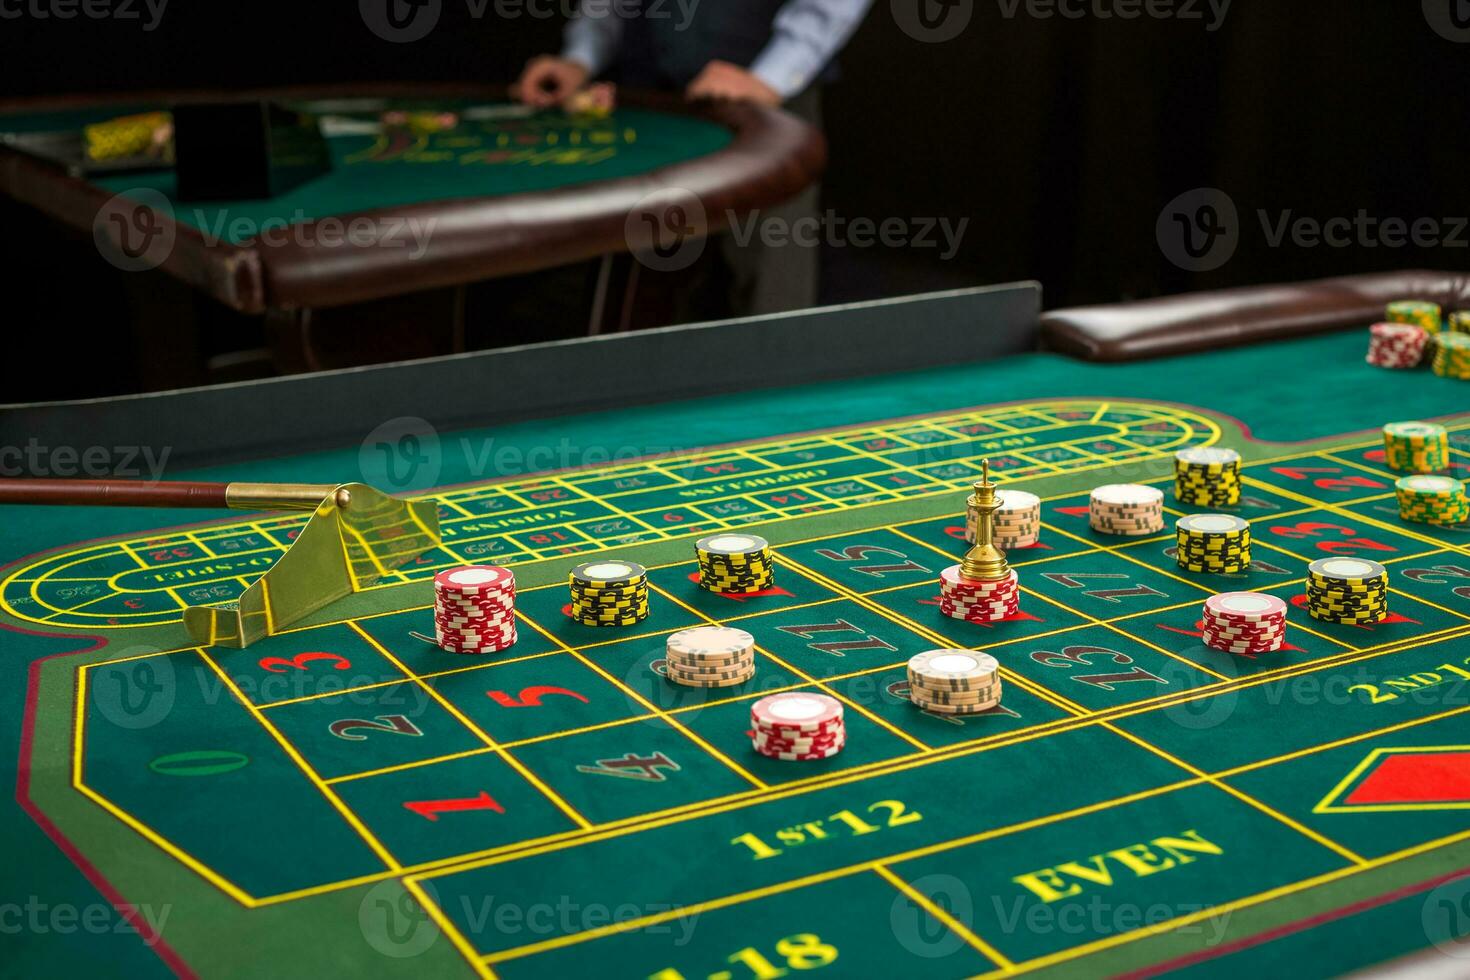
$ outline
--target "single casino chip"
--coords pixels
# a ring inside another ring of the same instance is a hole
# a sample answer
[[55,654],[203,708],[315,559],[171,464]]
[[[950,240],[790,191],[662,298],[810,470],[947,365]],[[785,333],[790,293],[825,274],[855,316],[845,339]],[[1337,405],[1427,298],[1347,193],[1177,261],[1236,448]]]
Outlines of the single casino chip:
[[804,692],[785,692],[767,696],[754,703],[751,708],[752,722],[758,727],[777,732],[801,733],[821,731],[843,720],[843,708],[841,702],[827,695]]
[[1113,484],[1096,487],[1091,492],[1091,499],[1102,505],[1127,508],[1140,507],[1162,507],[1163,495],[1157,488],[1136,484]]
[[1263,622],[1285,619],[1288,609],[1286,602],[1276,596],[1253,592],[1231,592],[1213,595],[1205,600],[1205,610],[1219,619],[1230,622]]
[[907,669],[911,677],[915,677],[926,685],[949,689],[964,689],[977,687],[993,682],[997,674],[999,663],[994,656],[966,649],[937,649],[918,654],[908,660]]
[[478,565],[444,570],[435,575],[434,584],[437,588],[454,595],[479,596],[509,592],[513,593],[515,584],[514,573],[509,569],[497,566]]
[[759,536],[733,532],[726,532],[698,539],[695,544],[697,551],[711,555],[735,558],[762,554],[769,549],[769,541]]
[[1016,590],[1018,582],[1018,576],[1014,569],[1010,571],[1006,578],[992,581],[970,579],[963,576],[962,565],[956,564],[943,569],[940,574],[941,590],[943,594],[954,597],[987,598],[1006,595]]
[[602,560],[580,564],[570,571],[570,583],[586,588],[602,590],[632,587],[646,581],[647,571],[643,566],[636,563],[613,560]]
[[741,655],[753,652],[755,644],[754,636],[743,629],[721,626],[701,626],[678,631],[669,635],[666,641],[667,653],[687,659],[716,659],[724,656]]
[[1372,560],[1344,557],[1331,557],[1312,561],[1309,565],[1309,572],[1312,577],[1328,582],[1349,585],[1371,585],[1387,579],[1388,572],[1385,566]]
[[1192,514],[1179,518],[1176,522],[1176,530],[1186,535],[1227,539],[1239,536],[1247,536],[1250,531],[1249,522],[1241,518],[1223,514]]
[[1229,468],[1237,468],[1241,462],[1241,455],[1233,449],[1221,447],[1191,447],[1177,451],[1175,457],[1176,461],[1189,467],[1204,468],[1213,468],[1222,471]]

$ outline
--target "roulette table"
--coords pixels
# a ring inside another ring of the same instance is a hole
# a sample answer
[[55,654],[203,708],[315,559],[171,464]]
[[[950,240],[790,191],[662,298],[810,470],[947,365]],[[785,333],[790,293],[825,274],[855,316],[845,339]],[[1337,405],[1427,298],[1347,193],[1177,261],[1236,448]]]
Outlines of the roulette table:
[[[288,371],[330,366],[347,351],[334,332],[361,342],[370,329],[403,357],[424,353],[429,324],[443,324],[445,346],[464,342],[464,288],[471,283],[603,259],[588,320],[593,331],[633,326],[651,298],[636,302],[640,282],[660,278],[623,259],[632,248],[663,242],[640,223],[646,210],[657,224],[676,205],[681,235],[701,236],[796,194],[817,178],[825,162],[825,142],[814,128],[779,110],[733,105],[692,106],[657,94],[624,93],[610,116],[518,112],[501,88],[425,83],[335,85],[225,92],[156,93],[0,102],[0,194],[12,204],[16,235],[63,251],[80,232],[86,241],[72,268],[80,289],[125,270],[124,285],[149,310],[171,301],[173,322],[196,295],[235,312],[264,316],[277,368]],[[263,200],[180,201],[176,171],[170,168],[88,168],[66,154],[85,127],[185,104],[265,100],[318,118],[331,157],[331,171]],[[379,121],[389,112],[430,119],[430,125],[383,126]],[[457,117],[454,126],[432,125],[442,113]],[[180,348],[201,343],[175,330]],[[146,322],[137,328],[152,337],[162,328]],[[171,386],[198,381],[173,376]]]
[[[1036,284],[965,290],[741,323],[699,325],[356,371],[109,401],[4,408],[0,443],[50,465],[94,446],[165,478],[354,481],[437,502],[444,542],[382,581],[242,650],[194,646],[179,622],[184,606],[229,601],[288,548],[303,517],[85,508],[0,508],[0,767],[17,792],[0,805],[3,864],[7,956],[18,969],[117,975],[617,976],[725,980],[786,976],[1231,975],[1288,964],[1308,975],[1338,974],[1410,955],[1463,956],[1469,891],[1470,527],[1402,520],[1380,429],[1392,420],[1433,420],[1448,432],[1448,473],[1470,476],[1470,419],[1463,380],[1364,363],[1374,309],[1432,281],[1406,275],[1042,313]],[[1159,487],[1170,522],[1191,512],[1173,497],[1174,453],[1189,447],[1231,448],[1241,455],[1239,503],[1223,509],[1253,528],[1251,566],[1228,575],[1182,571],[1169,532],[1120,538],[1089,525],[1089,490],[1105,483]],[[939,611],[939,573],[965,553],[965,497],[985,461],[997,484],[1041,498],[1040,540],[1008,554],[1021,588],[1019,612],[995,623],[959,621]],[[436,573],[478,563],[514,571],[518,641],[493,657],[449,653],[426,641]],[[751,704],[779,692],[821,693],[844,706],[846,747],[822,760],[786,761],[751,751]],[[942,648],[982,651],[998,661],[1004,700],[983,714],[920,710],[910,699],[909,658]],[[1307,565],[1327,557],[1370,559],[1388,569],[1388,616],[1366,625],[1320,622],[1306,610]],[[755,637],[755,676],[732,687],[691,688],[667,682],[666,636],[717,622]],[[627,626],[585,626],[568,618],[568,572],[603,557],[646,567],[648,618]],[[1236,590],[1278,597],[1287,607],[1286,643],[1273,652],[1233,655],[1201,642],[1202,603]],[[693,541],[723,531],[760,534],[775,554],[774,585],[744,596],[700,589]]]

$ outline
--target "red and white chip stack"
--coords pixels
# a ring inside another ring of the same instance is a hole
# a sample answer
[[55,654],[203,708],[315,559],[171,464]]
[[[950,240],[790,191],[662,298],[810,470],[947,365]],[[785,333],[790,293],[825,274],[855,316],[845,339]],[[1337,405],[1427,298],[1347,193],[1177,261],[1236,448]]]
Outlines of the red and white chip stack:
[[1378,323],[1370,327],[1370,343],[1366,361],[1371,365],[1391,369],[1411,369],[1419,366],[1425,353],[1430,335],[1422,328],[1414,324],[1392,323]]
[[478,565],[446,570],[436,574],[434,581],[435,638],[439,648],[449,652],[471,654],[500,652],[513,645],[517,638],[514,614],[515,600],[515,579],[511,570],[498,566]]
[[1287,614],[1287,603],[1276,596],[1252,592],[1233,592],[1213,595],[1205,601],[1203,613],[1203,638],[1208,646],[1219,651],[1243,655],[1278,651],[1284,642]]
[[946,616],[975,623],[997,622],[1019,614],[1019,592],[1017,573],[1012,569],[1005,578],[993,582],[965,578],[960,564],[943,569],[940,576],[941,594],[940,609]]
[[809,761],[827,759],[837,755],[845,744],[845,726],[842,703],[828,695],[796,691],[770,695],[755,702],[750,709],[754,750],[765,756],[786,761]]

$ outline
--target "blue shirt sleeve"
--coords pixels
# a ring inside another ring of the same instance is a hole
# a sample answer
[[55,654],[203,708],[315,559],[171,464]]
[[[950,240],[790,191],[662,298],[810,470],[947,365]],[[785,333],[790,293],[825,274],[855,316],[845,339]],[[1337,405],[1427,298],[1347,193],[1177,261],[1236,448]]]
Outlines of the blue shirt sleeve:
[[613,14],[613,4],[593,4],[590,11],[579,10],[567,24],[564,33],[563,58],[579,62],[588,68],[592,77],[602,73],[615,60],[622,38],[624,25],[622,18]]
[[812,83],[846,43],[862,21],[874,0],[788,0],[775,17],[773,38],[750,66],[751,72],[786,99],[800,93]]

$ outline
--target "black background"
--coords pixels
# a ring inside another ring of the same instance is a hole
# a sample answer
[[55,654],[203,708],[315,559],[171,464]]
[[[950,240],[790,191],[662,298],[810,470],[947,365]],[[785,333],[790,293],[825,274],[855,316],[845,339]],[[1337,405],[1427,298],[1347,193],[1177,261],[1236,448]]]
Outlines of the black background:
[[[823,203],[841,217],[970,219],[960,252],[947,262],[932,248],[827,249],[824,300],[843,301],[943,287],[1037,278],[1051,306],[1391,268],[1464,268],[1464,247],[1272,247],[1261,229],[1257,211],[1319,218],[1369,216],[1446,219],[1465,213],[1470,130],[1460,118],[1470,76],[1470,46],[1441,38],[1416,0],[1235,0],[1218,30],[1207,30],[1208,6],[1181,0],[1204,18],[1101,18],[1091,8],[1129,0],[1070,0],[1083,17],[1005,15],[1010,0],[975,0],[968,29],[947,43],[920,43],[900,30],[888,0],[878,0],[842,59],[846,75],[826,93],[826,115],[832,155]],[[467,0],[445,0],[439,25],[426,39],[408,44],[385,43],[365,28],[355,1],[173,0],[151,33],[137,20],[0,18],[0,69],[5,95],[375,79],[509,80],[531,54],[557,48],[562,0],[525,0],[542,14],[473,16]],[[1204,186],[1220,187],[1234,200],[1242,216],[1241,248],[1222,268],[1206,273],[1182,272],[1161,253],[1154,234],[1159,210],[1179,193]],[[8,12],[62,0],[2,0]]]

